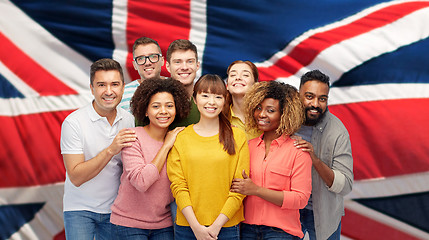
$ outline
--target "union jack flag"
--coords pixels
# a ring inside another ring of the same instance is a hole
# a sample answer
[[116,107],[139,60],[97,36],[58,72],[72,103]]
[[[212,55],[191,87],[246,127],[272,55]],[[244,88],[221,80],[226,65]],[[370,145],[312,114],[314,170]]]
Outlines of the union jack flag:
[[[136,38],[146,35],[158,41],[164,54],[170,42],[180,38],[189,39],[197,45],[202,66],[199,74],[214,73],[226,77],[226,67],[235,60],[250,60],[257,64],[262,80],[279,80],[298,86],[300,76],[308,70],[319,69],[331,76],[332,82],[329,103],[330,111],[341,119],[350,133],[354,160],[355,183],[353,192],[346,196],[346,214],[342,223],[342,239],[429,239],[429,26],[429,1],[317,0],[232,1],[228,0],[207,1],[203,0],[112,0],[51,1],[47,0],[0,0],[0,232],[0,239],[64,239],[62,215],[62,197],[65,172],[59,146],[61,123],[70,112],[90,102],[92,98],[89,89],[89,66],[93,61],[105,57],[116,59],[125,67],[126,82],[139,77],[132,66],[131,46]],[[164,67],[162,75],[169,76]]]

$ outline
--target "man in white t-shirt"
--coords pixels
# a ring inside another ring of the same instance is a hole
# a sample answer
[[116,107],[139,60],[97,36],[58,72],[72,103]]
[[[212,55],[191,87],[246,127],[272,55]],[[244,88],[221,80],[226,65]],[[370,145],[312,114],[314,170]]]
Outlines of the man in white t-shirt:
[[79,239],[112,239],[110,217],[110,208],[117,195],[122,169],[120,154],[122,148],[130,146],[136,138],[134,131],[126,129],[134,126],[134,117],[130,114],[117,106],[121,100],[124,89],[124,81],[122,69],[119,63],[111,59],[101,59],[91,64],[90,77],[90,86],[94,99],[91,103],[71,113],[63,122],[61,133],[61,150],[66,170],[66,177],[63,202],[64,220],[66,239],[70,240]]
[[130,113],[130,101],[140,83],[146,79],[156,77],[160,78],[161,68],[164,64],[164,58],[162,55],[161,49],[157,41],[147,37],[141,37],[134,42],[133,49],[133,63],[134,69],[138,71],[140,78],[133,81],[125,85],[125,88],[123,96],[119,106],[126,110]]

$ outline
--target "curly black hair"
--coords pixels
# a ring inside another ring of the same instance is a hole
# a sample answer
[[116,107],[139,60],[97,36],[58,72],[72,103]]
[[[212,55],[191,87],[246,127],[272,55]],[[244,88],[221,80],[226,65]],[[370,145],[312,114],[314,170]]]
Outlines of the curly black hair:
[[146,115],[147,110],[151,97],[157,93],[164,92],[170,93],[173,97],[175,104],[176,112],[176,116],[173,122],[178,122],[187,117],[190,111],[191,105],[190,101],[190,97],[187,92],[182,83],[177,80],[170,78],[154,77],[143,81],[136,90],[130,102],[130,108],[132,113],[136,119],[139,125],[145,125],[149,124],[149,119]]

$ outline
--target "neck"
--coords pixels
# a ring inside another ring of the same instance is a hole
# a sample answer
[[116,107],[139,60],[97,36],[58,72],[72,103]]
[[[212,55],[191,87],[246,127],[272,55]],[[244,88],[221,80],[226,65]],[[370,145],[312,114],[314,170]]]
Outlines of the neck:
[[144,128],[149,135],[150,137],[159,142],[163,142],[166,134],[168,130],[168,128],[160,128],[153,126],[150,122],[149,124],[144,127]]
[[244,101],[244,96],[232,96],[232,103],[233,103],[232,107],[232,111],[233,111],[235,116],[237,117],[244,123],[245,118]]
[[108,111],[103,111],[103,110],[98,108],[95,102],[94,100],[92,104],[94,109],[101,117],[106,117],[110,125],[113,125],[113,123],[116,117],[117,112],[116,107],[114,110]]
[[194,125],[194,129],[199,135],[204,136],[211,136],[215,135],[219,133],[219,118],[206,118],[202,116],[201,115],[200,120],[197,124]]
[[264,132],[263,140],[267,143],[268,142],[270,143],[275,139],[279,138],[281,135],[282,134],[278,134],[274,131],[270,131],[268,132]]
[[189,96],[192,97],[193,93],[193,84],[188,85],[184,86]]

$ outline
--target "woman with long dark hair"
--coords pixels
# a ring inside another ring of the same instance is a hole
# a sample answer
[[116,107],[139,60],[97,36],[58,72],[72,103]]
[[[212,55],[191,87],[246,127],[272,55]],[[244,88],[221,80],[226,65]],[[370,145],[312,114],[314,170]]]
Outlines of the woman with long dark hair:
[[229,108],[225,103],[227,92],[225,84],[219,76],[209,74],[201,77],[196,83],[194,87],[193,97],[200,113],[200,119],[198,123],[189,126],[179,133],[174,145],[169,154],[167,162],[167,172],[171,183],[171,190],[178,206],[175,230],[175,240],[188,239],[239,239],[239,223],[244,219],[242,201],[245,196],[241,194],[229,191],[233,179],[241,177],[243,171],[248,172],[249,164],[249,154],[245,133],[236,127],[232,127],[226,114]]

